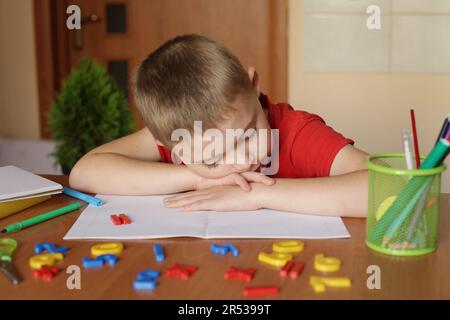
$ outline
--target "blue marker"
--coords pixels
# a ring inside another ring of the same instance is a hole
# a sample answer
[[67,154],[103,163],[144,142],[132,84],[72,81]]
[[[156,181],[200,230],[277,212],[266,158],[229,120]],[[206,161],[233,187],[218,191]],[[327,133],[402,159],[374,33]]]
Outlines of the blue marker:
[[165,260],[164,250],[162,246],[157,244],[154,244],[153,247],[153,251],[155,255],[156,259],[157,262],[161,262]]
[[105,203],[100,199],[96,198],[80,192],[66,187],[63,188],[63,193],[74,198],[79,199],[93,205],[97,206],[97,207],[102,205]]

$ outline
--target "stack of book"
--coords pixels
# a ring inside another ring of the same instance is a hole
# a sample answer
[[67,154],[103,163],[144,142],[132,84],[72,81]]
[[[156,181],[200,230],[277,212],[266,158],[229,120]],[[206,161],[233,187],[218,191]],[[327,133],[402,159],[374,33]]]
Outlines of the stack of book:
[[59,184],[19,168],[14,166],[5,166],[0,168],[0,219],[44,201],[50,199],[51,195],[60,193],[63,191],[63,187]]

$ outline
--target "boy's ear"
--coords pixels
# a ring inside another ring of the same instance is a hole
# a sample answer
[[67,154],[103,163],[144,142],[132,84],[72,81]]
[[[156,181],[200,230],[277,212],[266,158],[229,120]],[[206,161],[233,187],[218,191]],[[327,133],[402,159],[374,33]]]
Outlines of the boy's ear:
[[259,80],[258,75],[254,67],[250,67],[249,66],[248,71],[249,78],[254,88],[257,93],[258,97],[260,95],[260,91]]

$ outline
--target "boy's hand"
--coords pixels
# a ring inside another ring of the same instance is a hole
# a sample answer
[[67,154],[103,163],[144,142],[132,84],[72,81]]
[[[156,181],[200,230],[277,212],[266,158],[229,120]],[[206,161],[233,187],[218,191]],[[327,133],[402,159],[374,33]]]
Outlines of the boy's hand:
[[251,190],[250,182],[258,182],[269,186],[274,184],[275,180],[258,172],[245,172],[243,173],[237,173],[231,174],[222,178],[211,179],[200,177],[195,189],[200,190],[206,189],[217,186],[232,185],[237,185],[243,190],[247,192]]
[[237,186],[217,186],[208,189],[193,191],[170,197],[164,199],[164,206],[169,207],[182,208],[183,211],[198,211],[202,210],[225,211],[250,211],[260,209],[252,192],[246,192]]

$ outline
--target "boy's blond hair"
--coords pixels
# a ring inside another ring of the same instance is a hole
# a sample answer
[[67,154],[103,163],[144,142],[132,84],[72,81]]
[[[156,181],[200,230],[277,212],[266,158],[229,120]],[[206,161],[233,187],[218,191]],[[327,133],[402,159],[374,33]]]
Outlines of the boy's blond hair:
[[184,35],[175,38],[167,42],[149,55],[142,63],[138,69],[135,81],[135,95],[138,109],[146,125],[155,138],[167,146],[174,146],[170,138],[173,130],[183,128],[193,131],[194,121],[203,120],[203,127],[214,127],[226,118],[232,104],[238,96],[248,94],[253,88],[246,71],[236,57],[220,43],[199,35]]

